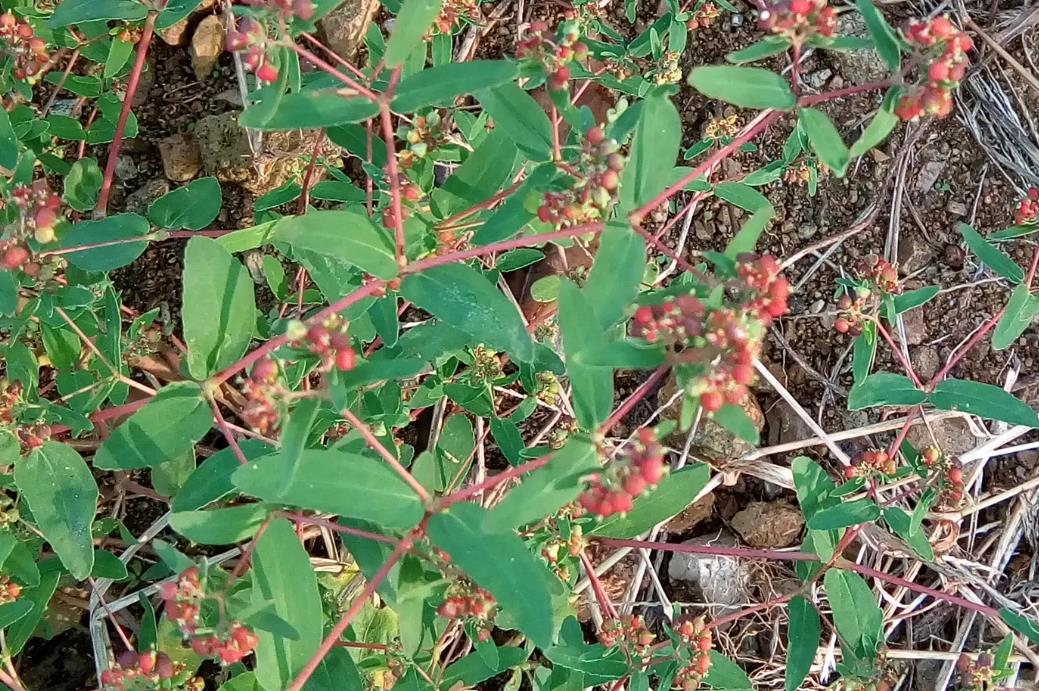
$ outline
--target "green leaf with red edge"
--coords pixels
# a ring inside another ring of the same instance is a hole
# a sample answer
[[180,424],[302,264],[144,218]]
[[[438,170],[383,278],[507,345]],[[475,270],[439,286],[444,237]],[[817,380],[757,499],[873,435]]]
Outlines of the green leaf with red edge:
[[552,127],[547,115],[534,99],[525,91],[514,83],[507,83],[494,88],[478,92],[474,95],[483,108],[494,119],[496,131],[500,131],[510,138],[523,153],[533,161],[546,161],[552,158]]
[[513,532],[489,531],[484,527],[488,511],[474,504],[462,503],[431,517],[428,523],[428,534],[433,544],[449,554],[453,565],[458,566],[480,586],[490,592],[504,611],[509,613],[519,629],[536,645],[542,648],[550,646],[554,636],[554,628],[550,584],[556,578],[530,551],[521,539]]
[[599,327],[605,331],[620,321],[629,305],[633,303],[638,293],[645,273],[646,259],[646,241],[631,229],[627,223],[611,222],[601,234],[599,246],[590,273],[582,291],[598,320]]
[[476,60],[468,62],[450,63],[426,69],[403,79],[395,92],[392,104],[394,112],[409,113],[428,106],[441,105],[449,105],[457,97],[513,81],[519,71],[515,62],[504,60]]
[[402,297],[432,314],[444,323],[468,334],[477,341],[497,350],[503,350],[521,362],[532,362],[535,354],[533,342],[517,307],[504,296],[501,291],[478,271],[466,264],[454,263],[435,267],[407,276],[401,284],[400,293]]
[[1013,344],[1017,339],[1039,314],[1039,297],[1031,295],[1028,285],[1021,283],[1015,287],[1007,303],[1005,311],[993,331],[992,344],[995,349],[1002,350]]
[[162,196],[150,205],[148,211],[149,218],[159,227],[174,230],[178,229],[201,230],[210,224],[219,214],[222,204],[222,191],[219,183],[215,177],[205,177],[193,181]]
[[855,386],[860,385],[869,374],[872,368],[877,348],[877,335],[875,323],[871,321],[864,324],[862,333],[853,341],[853,380]]
[[629,158],[621,175],[620,202],[624,209],[633,210],[649,201],[665,189],[672,181],[671,177],[681,144],[682,122],[677,109],[666,94],[657,92],[644,99],[639,121],[636,128]]
[[791,599],[787,607],[789,621],[788,632],[787,658],[785,676],[785,691],[797,691],[807,676],[815,659],[821,632],[821,622],[818,612],[808,600],[799,595]]
[[726,54],[727,61],[738,65],[755,62],[763,59],[784,53],[790,48],[791,43],[786,37],[770,36],[743,49]]
[[148,14],[148,8],[142,3],[137,0],[62,0],[57,6],[47,23],[51,28],[58,28],[70,25],[103,20],[139,21],[145,19]]
[[350,210],[332,210],[313,211],[302,216],[288,216],[279,220],[274,227],[274,239],[298,249],[306,250],[334,260],[347,263],[365,272],[384,279],[391,279],[397,276],[398,269],[393,246],[388,232],[376,227],[366,215]]
[[745,108],[763,109],[792,110],[796,104],[796,99],[786,79],[776,73],[760,68],[715,65],[693,68],[688,78],[689,84],[706,96]]
[[393,29],[388,40],[383,58],[388,68],[395,68],[402,64],[409,56],[417,45],[422,42],[424,36],[430,28],[440,12],[445,0],[404,0],[396,17]]
[[174,530],[195,543],[207,545],[219,545],[234,544],[252,537],[267,517],[268,511],[265,505],[257,503],[214,509],[173,513],[170,518],[170,525]]
[[155,466],[188,452],[212,427],[212,413],[198,385],[189,381],[166,385],[156,396],[113,431],[97,451],[93,460],[94,467],[107,470],[128,470]]
[[919,404],[925,401],[927,397],[925,392],[916,388],[912,381],[906,376],[887,372],[879,372],[867,376],[849,392],[848,406],[850,410],[859,410],[871,407],[888,405],[897,406],[910,406]]
[[747,674],[732,660],[716,650],[710,650],[709,655],[711,664],[703,681],[711,687],[720,691],[754,691],[753,684]]
[[808,527],[813,530],[826,531],[838,529],[875,521],[880,515],[880,509],[873,501],[864,498],[857,500],[844,502],[818,511],[808,520]]
[[289,683],[316,653],[322,641],[324,617],[316,577],[308,555],[291,524],[286,519],[276,519],[269,524],[265,532],[255,543],[252,567],[252,601],[254,605],[272,603],[273,613],[297,631],[298,637],[293,640],[262,630],[255,631],[259,639],[256,651],[256,676],[261,685],[269,691],[288,688]]
[[1022,282],[1024,278],[1024,272],[1009,256],[989,242],[969,225],[965,223],[959,223],[958,228],[968,247],[977,257],[980,261],[997,274],[1016,284]]
[[1016,425],[1039,428],[1039,416],[1033,408],[999,387],[979,382],[954,379],[944,379],[930,395],[930,401],[937,409],[964,412],[984,418],[997,420]]
[[75,267],[88,271],[109,271],[130,264],[140,256],[148,246],[150,226],[146,218],[137,214],[124,213],[114,215],[98,220],[85,221],[75,224],[66,232],[61,235],[59,242],[62,248],[68,248],[114,241],[140,238],[140,242],[129,242],[66,253],[63,257]]
[[655,489],[648,491],[635,500],[632,510],[623,516],[616,514],[604,520],[588,532],[592,535],[624,539],[635,537],[678,514],[695,501],[710,479],[710,467],[699,463],[683,467],[665,476]]
[[49,440],[15,465],[14,478],[17,488],[28,505],[37,526],[70,573],[79,581],[91,575],[95,557],[91,532],[99,494],[97,485],[85,461],[72,447]]
[[827,115],[823,111],[813,108],[802,108],[799,112],[799,122],[818,158],[824,163],[839,177],[843,177],[850,161],[850,153],[839,132]]
[[884,17],[871,0],[857,0],[857,7],[865,22],[870,35],[878,53],[890,70],[898,70],[901,65],[900,45],[895,33]]
[[1003,621],[1015,631],[1021,634],[1030,642],[1035,645],[1039,645],[1039,622],[1021,615],[1008,608],[1004,607],[999,610],[999,614]]
[[254,285],[246,268],[216,241],[206,237],[193,237],[188,241],[184,256],[182,317],[184,338],[188,351],[186,359],[188,371],[193,378],[201,380],[237,361],[246,351],[252,339],[256,325],[256,310]]
[[872,660],[883,641],[883,614],[870,587],[858,574],[838,568],[831,568],[824,574],[824,587],[831,607],[834,623],[840,636],[857,658],[865,660]]
[[566,363],[566,371],[571,383],[574,409],[580,426],[588,431],[594,429],[608,418],[612,409],[614,392],[613,371],[611,367],[587,365],[581,361],[582,356],[603,347],[607,341],[599,328],[589,328],[588,317],[593,311],[583,292],[571,280],[563,280],[560,287],[558,321],[562,337]]

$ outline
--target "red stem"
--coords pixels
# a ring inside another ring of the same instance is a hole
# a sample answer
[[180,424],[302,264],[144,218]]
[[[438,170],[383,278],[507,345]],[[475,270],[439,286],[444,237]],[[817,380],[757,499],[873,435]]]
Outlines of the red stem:
[[[116,165],[133,100],[136,93],[147,56],[147,52],[154,33],[155,24],[160,10],[151,10],[148,15],[137,47],[135,63],[129,76],[122,106],[110,148],[96,210],[96,215],[102,217],[106,216],[108,203],[115,172]],[[165,6],[166,2],[162,1],[160,6]]]
[[921,388],[923,386],[910,362],[906,360],[901,350],[881,322],[878,317],[875,322],[878,331],[891,348],[893,354],[906,371],[916,387]]
[[428,492],[401,464],[399,460],[379,441],[368,427],[349,409],[345,408],[339,412],[354,428],[361,436],[372,450],[376,451],[419,497],[426,506],[430,503],[431,498]]
[[384,100],[380,102],[380,117],[383,133],[387,148],[387,171],[389,179],[391,195],[391,205],[395,238],[396,259],[399,266],[403,267],[408,263],[405,254],[405,240],[403,224],[401,197],[401,188],[396,157],[396,143],[393,130],[392,117],[389,105],[401,74],[401,68],[397,67],[392,72],[388,88],[384,96]]

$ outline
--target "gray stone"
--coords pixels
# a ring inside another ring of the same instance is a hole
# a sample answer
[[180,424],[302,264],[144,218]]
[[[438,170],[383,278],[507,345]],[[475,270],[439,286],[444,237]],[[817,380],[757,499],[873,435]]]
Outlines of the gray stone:
[[198,140],[192,135],[188,133],[179,133],[163,139],[159,144],[162,161],[165,174],[168,179],[175,182],[185,182],[194,178],[202,168],[201,154]]
[[917,191],[925,193],[933,190],[946,166],[946,160],[927,160],[921,167],[917,176],[916,187]]
[[898,261],[900,272],[904,275],[911,274],[928,265],[934,258],[934,253],[930,246],[922,239],[910,236],[901,238],[898,247]]
[[756,548],[781,548],[793,545],[799,538],[804,525],[804,519],[800,511],[784,501],[753,502],[733,516],[730,522],[732,527],[743,539],[749,545]]
[[196,29],[191,40],[190,53],[194,72],[197,79],[201,81],[211,77],[218,63],[226,42],[226,31],[224,23],[221,17],[217,15],[211,15],[203,19]]
[[[320,28],[324,35],[328,46],[341,57],[347,60],[353,59],[365,35],[379,4],[378,0],[347,0],[321,20]],[[387,21],[387,29],[391,29]]]
[[[701,590],[704,602],[721,606],[717,608],[723,612],[737,609],[740,603],[745,602],[748,597],[749,574],[745,563],[733,557],[695,554],[676,552],[671,557],[668,569],[668,576],[672,584],[680,583]],[[729,532],[698,537],[682,543],[684,545],[718,547],[737,547],[737,541]]]
[[910,361],[921,380],[925,382],[931,379],[936,373],[941,363],[937,350],[929,346],[921,346],[910,350]]
[[157,199],[170,191],[171,187],[168,181],[162,178],[156,178],[147,182],[142,186],[127,196],[125,204],[127,212],[143,215],[147,214],[148,207]]
[[[846,81],[856,84],[878,81],[889,77],[889,71],[875,50],[854,50],[852,51],[833,51],[826,54]],[[869,32],[863,19],[855,13],[847,13],[841,17],[841,36],[868,38]]]
[[134,179],[138,174],[138,168],[132,157],[125,155],[120,155],[116,160],[115,174],[116,178],[121,181],[128,181]]
[[920,345],[927,339],[927,332],[926,323],[924,317],[924,307],[920,306],[900,315],[902,319],[905,335],[907,345]]
[[821,89],[833,75],[833,71],[827,68],[814,71],[804,76],[804,82],[813,89]]
[[917,450],[932,445],[936,442],[940,449],[950,455],[959,455],[976,447],[977,440],[969,428],[967,421],[963,418],[949,418],[930,422],[930,427],[934,434],[933,441],[927,427],[922,423],[918,423],[912,426],[907,435],[907,439]]

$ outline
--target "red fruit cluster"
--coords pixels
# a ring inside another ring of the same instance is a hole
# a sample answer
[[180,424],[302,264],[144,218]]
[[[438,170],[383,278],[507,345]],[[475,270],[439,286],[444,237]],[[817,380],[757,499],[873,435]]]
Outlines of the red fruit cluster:
[[550,31],[547,23],[539,20],[530,24],[530,35],[517,44],[517,57],[526,63],[536,65],[549,75],[548,82],[549,89],[557,91],[566,87],[571,75],[568,63],[585,61],[589,53],[587,46],[579,40],[580,36],[574,23],[568,22],[562,33],[562,37],[557,41]]
[[691,13],[691,17],[687,22],[687,27],[690,31],[708,27],[720,16],[720,12],[717,6],[711,2],[706,2]]
[[676,674],[672,687],[683,691],[694,691],[699,688],[704,677],[709,671],[711,664],[709,652],[712,648],[713,644],[711,631],[706,625],[703,617],[684,620],[675,628],[675,632],[684,644],[688,646],[690,655],[687,661],[682,663]]
[[31,257],[30,251],[22,245],[10,243],[7,243],[2,246],[2,258],[3,268],[10,271],[16,271],[21,270],[27,266]]
[[242,418],[250,427],[263,435],[268,435],[279,427],[280,415],[277,399],[282,390],[278,365],[272,358],[265,358],[255,364],[249,378],[243,384],[241,389],[246,401],[242,409]]
[[912,121],[926,114],[944,117],[951,112],[953,105],[952,93],[964,76],[969,62],[966,53],[973,48],[973,42],[967,34],[959,30],[947,16],[941,15],[929,21],[913,20],[905,31],[906,39],[921,51],[922,62],[926,65],[926,74],[918,85],[900,98],[894,112],[901,120]]
[[20,585],[11,581],[10,576],[4,575],[0,577],[0,605],[13,603],[21,596],[22,590]]
[[7,425],[13,424],[15,420],[16,407],[20,401],[23,391],[21,383],[16,381],[6,384],[0,391],[0,424]]
[[314,325],[308,328],[302,344],[322,359],[322,366],[327,370],[335,368],[341,371],[350,371],[356,364],[356,354],[351,346],[351,342],[346,323],[337,316],[327,318],[323,323]]
[[12,201],[20,210],[25,228],[33,233],[35,240],[41,244],[47,244],[55,239],[55,226],[58,222],[61,203],[61,197],[53,193],[44,179],[40,179],[33,182],[31,186],[21,186],[14,189],[11,195]]
[[17,434],[20,444],[22,453],[26,454],[43,446],[44,443],[51,438],[52,432],[50,425],[42,423],[35,423],[28,426],[18,427]]
[[479,640],[484,641],[489,640],[496,608],[496,600],[489,592],[472,584],[464,583],[454,588],[437,609],[438,616],[454,620],[467,620],[474,621],[477,626]]
[[760,13],[759,22],[763,29],[787,38],[796,43],[800,43],[812,36],[818,35],[827,38],[834,36],[837,30],[838,20],[835,10],[827,5],[827,0],[779,0]]
[[863,261],[863,279],[871,283],[879,293],[886,295],[900,295],[903,287],[898,283],[898,271],[894,265],[874,255],[869,255]]
[[601,644],[608,647],[620,646],[630,658],[643,658],[650,650],[656,637],[646,626],[644,619],[640,616],[627,615],[617,619],[611,619],[604,621],[598,634],[598,638]]
[[573,179],[573,186],[562,191],[546,192],[537,211],[538,219],[545,223],[566,227],[602,219],[607,209],[613,204],[620,181],[620,173],[624,168],[627,159],[618,152],[619,145],[614,140],[606,138],[602,128],[595,126],[589,130],[583,143],[579,159],[570,169]]
[[313,18],[315,10],[312,0],[244,0],[245,4],[269,9],[275,12],[283,19],[287,21],[296,18],[304,21],[308,21]]
[[433,26],[442,34],[450,35],[462,19],[479,19],[480,13],[476,0],[446,0]]
[[740,280],[732,287],[747,294],[746,309],[757,313],[758,317],[766,321],[779,317],[788,312],[789,283],[780,273],[780,269],[774,257],[767,255],[759,257],[751,253],[739,256],[737,269]]
[[862,333],[865,322],[867,318],[863,311],[866,306],[866,298],[858,297],[854,299],[849,294],[845,294],[838,300],[837,307],[844,314],[836,319],[834,326],[835,330],[842,334],[846,333],[856,337]]
[[1026,198],[1021,201],[1015,216],[1015,223],[1019,225],[1029,225],[1039,223],[1039,189],[1033,187],[1028,190]]
[[160,595],[164,601],[167,617],[177,625],[183,635],[189,638],[192,649],[200,656],[219,659],[222,664],[232,664],[240,661],[251,653],[258,643],[258,638],[249,628],[239,622],[232,622],[218,631],[211,633],[199,633],[201,605],[206,596],[197,567],[192,566],[183,572],[176,582],[166,582],[161,586]]
[[277,81],[279,74],[278,70],[271,61],[267,49],[267,36],[266,31],[260,23],[250,18],[243,18],[237,30],[228,32],[226,46],[229,52],[242,52],[242,61],[245,67],[254,72],[259,81],[269,83]]
[[634,498],[655,487],[666,474],[662,448],[656,439],[655,430],[645,427],[639,430],[637,441],[620,456],[602,477],[594,476],[589,482],[589,488],[580,495],[578,502],[583,509],[600,518],[631,510]]
[[955,667],[958,674],[958,680],[957,689],[964,691],[987,691],[994,688],[993,683],[996,671],[994,667],[994,657],[988,653],[982,653],[978,655],[976,660],[963,652],[957,660]]
[[868,477],[875,474],[881,474],[890,475],[895,473],[897,469],[896,459],[884,450],[868,450],[858,455],[849,466],[845,468],[845,477],[850,480],[859,477]]
[[950,509],[958,508],[965,495],[965,489],[962,468],[954,460],[943,454],[939,448],[931,446],[921,450],[921,462],[929,470],[936,474],[940,492],[938,502],[939,506]]
[[15,78],[21,80],[37,74],[49,60],[48,54],[45,42],[34,34],[32,26],[16,17],[12,12],[8,11],[0,15],[0,45],[4,51],[13,57],[15,66],[13,72]]
[[[166,654],[152,651],[139,654],[132,651],[126,651],[119,656],[114,667],[102,672],[100,679],[102,687],[119,691],[133,691],[147,689],[170,688],[181,688],[189,679],[184,663],[175,662]],[[198,688],[193,683],[190,688]]]
[[[442,117],[439,111],[431,110],[427,114],[416,116],[411,123],[410,128],[402,128],[400,135],[407,143],[407,148],[398,154],[401,167],[405,169],[411,169],[419,159],[424,159],[428,153],[450,143],[454,130],[454,121],[448,117]],[[401,179],[403,185],[407,179]]]

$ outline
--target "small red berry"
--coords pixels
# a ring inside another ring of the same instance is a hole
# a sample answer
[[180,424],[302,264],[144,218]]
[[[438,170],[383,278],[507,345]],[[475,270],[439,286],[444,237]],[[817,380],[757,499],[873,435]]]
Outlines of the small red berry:
[[957,484],[961,484],[963,480],[963,476],[962,469],[958,467],[952,467],[948,472],[948,478],[952,483]]
[[709,413],[717,412],[722,406],[724,402],[724,397],[722,393],[717,391],[708,391],[701,394],[700,401],[702,408]]
[[15,270],[19,268],[29,259],[30,255],[29,251],[25,247],[18,245],[13,245],[4,252],[3,259],[3,264],[6,269],[11,270]]
[[353,350],[348,348],[337,351],[335,357],[335,366],[341,371],[348,371],[353,369],[356,364],[356,355]]
[[597,145],[603,141],[605,137],[603,130],[600,127],[596,126],[590,129],[587,134],[587,139],[590,144]]
[[279,76],[278,70],[270,62],[266,62],[256,70],[256,75],[257,79],[263,82],[272,83],[278,80]]

